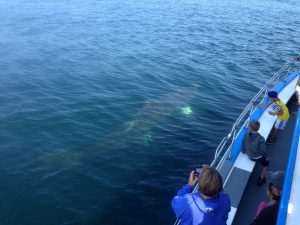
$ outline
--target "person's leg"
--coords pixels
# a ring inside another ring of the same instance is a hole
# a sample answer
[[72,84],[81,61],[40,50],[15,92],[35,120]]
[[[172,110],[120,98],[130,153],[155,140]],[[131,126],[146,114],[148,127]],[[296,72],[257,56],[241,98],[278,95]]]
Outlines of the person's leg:
[[267,139],[267,143],[270,144],[274,143],[276,139],[278,136],[279,130],[283,130],[285,127],[287,123],[287,121],[281,120],[276,120],[274,127],[271,132],[271,134],[269,138]]
[[268,166],[263,166],[263,168],[261,174],[261,178],[264,179],[265,179],[267,171],[268,171],[269,166],[267,165]]
[[263,156],[260,158],[255,160],[258,162],[263,166],[261,174],[257,181],[258,186],[259,185],[263,185],[266,182],[266,178],[265,177],[268,170],[269,164],[269,160],[268,160]]
[[276,139],[278,135],[279,131],[279,129],[278,128],[274,128],[272,134],[271,138],[270,139],[271,142],[274,142]]
[[273,133],[274,129],[274,126],[271,130],[271,131],[268,137],[267,138],[266,142],[270,142],[268,141],[272,140]]

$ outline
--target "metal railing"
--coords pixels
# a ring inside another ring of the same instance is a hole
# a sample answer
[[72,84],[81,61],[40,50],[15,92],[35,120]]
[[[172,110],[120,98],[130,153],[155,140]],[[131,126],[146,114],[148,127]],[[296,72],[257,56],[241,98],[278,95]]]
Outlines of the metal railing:
[[[220,163],[219,159],[220,155],[227,155],[227,158],[231,159],[231,151],[238,131],[242,128],[245,123],[247,124],[252,113],[256,105],[262,103],[265,99],[267,95],[268,91],[275,89],[279,82],[285,81],[289,74],[293,66],[296,61],[300,61],[300,56],[294,58],[283,66],[278,72],[274,74],[258,92],[251,100],[242,112],[233,125],[229,134],[223,138],[221,142],[215,151],[215,156],[210,166],[215,168],[219,162]],[[227,150],[224,154],[225,148]]]
[[[294,58],[287,63],[282,67],[281,67],[279,71],[274,74],[258,92],[251,100],[242,112],[233,125],[228,135],[224,137],[218,146],[215,151],[214,158],[210,165],[210,166],[215,168],[219,171],[222,164],[226,159],[230,159],[232,152],[232,148],[234,144],[236,136],[238,132],[245,124],[248,125],[251,116],[254,109],[256,105],[265,101],[268,91],[273,90],[277,87],[278,83],[286,80],[291,71],[293,66],[295,62],[300,61],[300,56]],[[180,219],[175,220],[175,225],[180,225]],[[198,191],[198,183],[193,190],[193,192]]]

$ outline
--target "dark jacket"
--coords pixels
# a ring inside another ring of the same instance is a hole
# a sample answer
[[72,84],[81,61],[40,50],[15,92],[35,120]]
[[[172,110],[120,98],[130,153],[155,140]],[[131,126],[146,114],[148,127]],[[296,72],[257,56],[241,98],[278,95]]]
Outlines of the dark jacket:
[[275,204],[265,208],[260,213],[253,221],[250,225],[276,225],[277,216],[279,207],[279,202],[276,202]]
[[261,157],[261,156],[268,157],[268,153],[267,153],[265,140],[258,132],[254,133],[248,132],[244,135],[242,142],[242,152],[247,154],[251,160],[252,159],[253,159]]

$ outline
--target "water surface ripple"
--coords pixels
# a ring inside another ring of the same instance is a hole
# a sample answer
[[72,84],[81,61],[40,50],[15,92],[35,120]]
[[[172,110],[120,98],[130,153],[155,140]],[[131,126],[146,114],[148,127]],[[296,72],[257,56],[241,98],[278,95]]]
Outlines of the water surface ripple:
[[[170,200],[180,186],[186,182],[187,175],[193,166],[211,161],[216,147],[247,103],[269,77],[273,74],[290,58],[300,53],[299,19],[300,9],[298,2],[293,0],[281,1],[276,0],[239,2],[223,0],[202,1],[188,0],[171,1],[145,0],[140,1],[98,0],[61,1],[12,0],[0,2],[0,69],[0,94],[1,98],[0,123],[1,158],[0,171],[0,225],[67,225],[172,224],[175,218],[170,206]],[[182,107],[189,107],[193,112],[189,115],[182,114]]]

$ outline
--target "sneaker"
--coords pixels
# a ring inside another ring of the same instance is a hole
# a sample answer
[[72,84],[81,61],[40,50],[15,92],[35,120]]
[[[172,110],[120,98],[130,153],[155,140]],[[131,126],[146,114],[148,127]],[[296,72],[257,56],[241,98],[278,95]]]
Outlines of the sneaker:
[[262,185],[266,183],[266,179],[264,178],[259,177],[257,181],[257,185],[261,186]]

